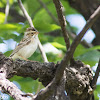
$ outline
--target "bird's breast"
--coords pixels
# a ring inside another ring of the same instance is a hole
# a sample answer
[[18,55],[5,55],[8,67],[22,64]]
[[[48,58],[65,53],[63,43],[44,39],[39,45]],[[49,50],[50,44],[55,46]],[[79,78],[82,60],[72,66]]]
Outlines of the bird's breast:
[[38,41],[34,41],[36,40],[32,41],[27,45],[22,48],[21,49],[18,53],[23,56],[23,57],[28,58],[31,56],[32,56],[32,55],[36,50],[38,45]]

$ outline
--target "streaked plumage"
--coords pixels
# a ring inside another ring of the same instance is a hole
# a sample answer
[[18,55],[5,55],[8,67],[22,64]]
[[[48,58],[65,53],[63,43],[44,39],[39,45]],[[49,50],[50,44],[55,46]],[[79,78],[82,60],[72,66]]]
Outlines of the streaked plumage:
[[24,59],[24,60],[28,58],[36,51],[38,44],[38,32],[33,28],[31,27],[27,29],[25,33],[24,37],[16,47],[10,56],[11,58],[15,60],[16,59]]

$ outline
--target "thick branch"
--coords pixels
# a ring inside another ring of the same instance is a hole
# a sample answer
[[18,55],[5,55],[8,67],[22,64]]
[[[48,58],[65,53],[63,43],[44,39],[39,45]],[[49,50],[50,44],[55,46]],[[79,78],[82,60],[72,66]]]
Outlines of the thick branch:
[[0,52],[0,87],[1,91],[5,92],[9,94],[11,96],[16,100],[31,100],[24,96],[24,93],[19,90],[21,89],[18,89],[16,85],[13,84],[13,83],[6,79],[8,75],[9,75],[11,71],[13,72],[12,68],[13,70],[12,65],[13,65],[11,60],[7,58]]
[[[0,87],[3,91],[6,91],[11,97],[13,97],[15,100],[31,100],[32,99],[24,96],[25,95],[22,91],[20,91],[20,89],[18,89],[18,87],[14,84],[8,80],[4,78],[4,79],[1,79],[1,77],[0,77]],[[0,73],[0,74],[3,74],[3,73]],[[1,76],[1,75],[0,76]]]
[[56,64],[52,63],[43,63],[31,61],[27,61],[17,60],[14,62],[13,63],[13,68],[15,65],[15,69],[14,67],[13,71],[18,73],[14,73],[15,75],[25,77],[30,77],[34,79],[35,81],[38,77],[39,79],[39,81],[42,82],[42,83],[45,87],[48,83],[49,85],[49,82],[53,79],[55,71],[56,71]]
[[[52,82],[47,85],[49,86],[46,86],[46,88],[40,92],[39,92],[35,98],[35,100],[42,100],[40,99],[44,100],[46,99],[51,95],[52,95],[55,90],[55,89],[59,84],[64,72],[66,66],[68,66],[68,63],[69,61],[72,57],[75,50],[77,46],[80,42],[85,33],[93,24],[100,14],[100,7],[99,7],[90,18],[87,22],[87,23],[83,29],[77,37],[76,37],[71,46],[68,50],[65,56],[61,62],[58,66],[55,76]],[[16,68],[13,62],[10,62],[9,59],[8,59],[3,62],[3,58],[1,56],[0,60],[1,62],[1,66],[3,63],[4,67],[7,65],[9,69],[8,69],[5,71],[9,70],[9,72],[7,72],[7,75],[11,76],[10,75],[9,73],[11,73],[10,70],[11,68],[12,70],[16,69]],[[34,62],[30,63],[29,60],[27,63],[29,63],[28,67],[29,65],[30,69],[25,68],[25,65],[23,66],[23,62],[22,64],[23,68],[24,66],[24,70],[27,70],[26,72],[26,73],[31,71],[33,67],[31,67],[33,63],[36,63]],[[84,89],[88,87],[86,86],[90,84],[85,84],[84,87]],[[39,68],[37,66],[37,62],[34,68],[35,71],[35,68]],[[19,70],[19,71],[17,69],[17,75],[20,71],[21,74],[22,71]],[[77,77],[77,71],[76,73],[74,69],[71,71],[74,71],[76,74]],[[7,63],[7,61],[11,63],[12,64]],[[58,4],[61,2],[57,1]],[[18,64],[17,66],[19,67],[20,65]],[[34,76],[32,73],[30,74],[33,76]],[[82,73],[80,73],[78,74],[82,75]],[[78,96],[79,91],[78,93],[76,92]],[[38,70],[38,72],[40,71],[42,70]],[[88,76],[87,73],[86,76]],[[88,81],[89,83],[89,78]],[[86,70],[85,72],[87,72]],[[83,75],[85,75],[84,73]],[[80,91],[80,88],[79,89]],[[26,65],[27,66],[27,64]]]
[[[54,78],[56,70],[59,65],[60,64],[48,63],[42,63],[38,62],[28,61],[19,60],[13,61],[10,59],[6,57],[1,53],[0,54],[0,73],[6,72],[4,73],[6,74],[2,75],[3,76],[9,78],[13,77],[13,75],[16,75],[24,77],[30,77],[34,79],[36,79],[38,78],[40,82],[42,82],[44,86],[48,85],[46,88],[47,89],[42,90],[35,96],[34,97],[35,100],[45,100],[50,94],[50,97],[55,96],[59,96],[59,98],[58,100],[67,100],[65,99],[60,99],[61,98],[60,95],[62,94],[58,94],[60,93],[64,93],[65,89],[64,87],[67,86],[66,87],[67,92],[71,95],[70,96],[74,98],[74,99],[75,100],[79,100],[73,97],[77,95],[77,98],[81,99],[80,98],[82,95],[82,99],[80,100],[86,100],[83,98],[87,98],[88,92],[89,94],[92,90],[89,83],[92,79],[92,72],[90,66],[86,65],[79,61],[77,61],[77,64],[73,66],[69,66],[65,71],[63,77],[60,81],[61,82],[57,83],[55,82],[53,78]],[[26,95],[22,94],[23,96],[27,96],[27,93]],[[0,79],[2,78],[1,75],[0,74]],[[53,79],[52,83],[50,83],[52,79]],[[65,82],[67,84],[64,86]],[[57,93],[56,92],[56,91],[60,91],[58,92]],[[49,84],[54,84],[52,85]],[[63,78],[63,82],[62,80]],[[53,83],[54,81],[55,83]],[[61,90],[60,88],[61,86]],[[85,96],[84,94],[85,92]]]

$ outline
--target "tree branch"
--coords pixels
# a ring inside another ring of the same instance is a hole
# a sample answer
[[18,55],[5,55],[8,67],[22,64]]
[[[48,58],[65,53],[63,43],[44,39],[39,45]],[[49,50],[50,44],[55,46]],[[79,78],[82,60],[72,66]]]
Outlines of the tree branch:
[[95,75],[93,78],[91,85],[92,88],[95,89],[97,81],[99,75],[100,69],[100,60],[99,58],[98,66],[96,70]]
[[60,73],[55,75],[57,75],[57,78],[55,79],[59,80],[62,76],[64,74],[62,74],[65,68],[68,64],[69,61],[73,55],[75,50],[77,46],[80,42],[82,38],[88,29],[93,25],[96,20],[100,15],[100,6],[99,6],[96,11],[92,14],[86,24],[82,30],[75,39],[71,45],[71,46],[68,50],[65,56],[61,62],[61,63],[58,68],[57,71],[57,73]]
[[9,0],[6,0],[7,2],[5,10],[5,20],[4,24],[8,23],[7,22],[7,20],[9,13]]
[[[56,64],[52,63],[53,62],[47,63],[48,62],[43,63],[32,61],[27,61],[19,60],[15,60],[17,61],[13,62],[13,67],[12,65],[13,69],[14,73],[15,71],[14,75],[25,77],[30,77],[35,80],[39,78],[39,81],[42,82],[43,85],[46,86],[49,84],[49,83],[53,78],[54,77],[57,66]],[[10,78],[10,74],[8,77]],[[14,67],[15,65],[15,69]]]
[[[89,18],[93,13],[100,5],[100,1],[98,0],[86,0],[88,1],[82,0],[66,0],[69,2],[70,6],[77,10],[78,11],[83,15],[86,20],[90,19]],[[91,27],[94,32],[96,36],[94,40],[92,42],[93,45],[100,45],[100,37],[99,39],[100,35],[100,16],[98,19],[92,27]]]
[[[31,100],[31,98],[25,97],[24,95],[25,95],[22,91],[20,91],[20,89],[18,89],[16,85],[14,85],[13,83],[6,79],[5,78],[1,79],[1,77],[0,77],[0,87],[2,89],[2,91],[6,91],[6,93],[8,93],[10,96],[13,97],[15,100]],[[0,73],[0,74],[3,74],[3,73]],[[0,76],[1,76],[1,75]]]
[[[45,4],[45,2],[44,4],[42,0],[38,0],[38,1],[47,12],[54,21],[59,25],[59,23],[57,19],[55,18],[57,17],[54,17]],[[84,46],[90,48],[88,47],[92,47],[92,44],[87,43],[85,40],[82,40],[81,42],[82,46],[83,44]],[[68,32],[67,30],[68,35],[73,39],[77,36],[71,32]],[[60,14],[59,12],[58,14]]]
[[[66,54],[64,58],[63,59],[59,65],[58,63],[58,67],[56,71],[55,76],[51,82],[51,83],[48,84],[45,89],[39,92],[34,98],[34,100],[46,100],[49,96],[53,94],[53,93],[57,87],[58,86],[59,86],[62,76],[63,78],[64,72],[64,71],[67,65],[67,68],[69,68],[71,67],[68,67],[68,63],[72,57],[77,46],[80,42],[85,33],[93,24],[96,20],[100,14],[100,7],[99,7],[90,18],[87,22],[84,28],[83,29],[75,39],[72,44],[70,48],[68,49]],[[5,59],[0,55],[1,56],[0,61],[0,68],[2,69],[2,67],[7,68],[4,71],[8,72],[7,73],[3,75],[6,76],[4,75],[8,76],[9,74],[9,77],[11,72],[13,75],[12,70],[14,70],[16,68],[13,61],[9,61],[11,60],[9,58]],[[81,75],[85,75],[85,73],[86,72],[89,72],[86,75],[86,76],[90,75],[89,74],[90,71],[87,71],[90,69],[88,68],[85,69],[89,69],[87,70],[85,70],[83,74],[83,71],[81,67],[80,70],[81,70],[80,73],[74,69],[72,70],[72,68],[66,72],[69,72],[69,76],[71,71],[72,74],[71,69],[72,71],[73,71],[73,75],[76,75],[75,79],[78,76],[77,73],[80,74]],[[24,67],[23,71],[24,70],[26,71],[26,75],[28,71],[29,73],[33,68],[32,66],[34,62],[31,63],[30,61],[27,62],[28,63],[29,63],[28,67],[27,68],[27,64],[26,64],[26,66],[22,64],[22,66]],[[88,79],[87,78],[87,77],[84,80],[84,81],[83,80],[83,77],[82,80],[83,83],[85,80],[87,79],[88,81],[85,85],[83,84],[82,85],[82,89],[84,86],[84,89],[86,89],[88,84],[87,84],[90,80],[90,79],[92,76],[91,74]],[[76,94],[81,96],[82,95],[78,94],[82,92],[75,90],[76,96]],[[59,3],[61,2],[58,0],[56,0],[55,5],[57,4],[60,5]],[[39,68],[37,66],[37,64],[36,62],[36,66],[35,68],[34,66],[34,70],[36,70],[36,67],[39,69],[40,67],[39,65]],[[21,74],[22,72],[21,70],[17,71],[19,70],[15,71],[18,75],[19,71],[20,71]],[[89,87],[91,92],[91,88],[88,85],[88,89],[89,89]],[[20,67],[19,63],[18,65],[15,65],[19,67]],[[33,76],[35,76],[32,73],[30,74]],[[2,74],[3,70],[2,70],[0,71]],[[79,86],[79,91],[80,89],[80,84]],[[38,72],[41,71],[39,70],[38,70]],[[26,60],[25,62],[24,64],[26,63],[26,62]],[[79,75],[78,79],[80,77]],[[65,23],[64,26],[65,28]],[[82,91],[84,91],[83,89]],[[84,98],[83,100],[85,100]],[[2,80],[2,77],[1,78]]]
[[44,62],[49,62],[46,56],[46,54],[42,45],[39,39],[39,44],[38,42],[40,53],[41,51],[42,57]]
[[[92,90],[89,83],[92,79],[92,73],[91,69],[89,65],[85,65],[81,62],[79,61],[78,60],[76,65],[67,67],[62,78],[59,83],[50,83],[53,78],[53,81],[51,82],[55,82],[54,81],[53,77],[54,78],[56,71],[57,67],[58,69],[59,64],[49,63],[43,63],[30,61],[18,60],[14,61],[9,58],[5,57],[1,52],[0,55],[0,73],[4,73],[5,74],[0,75],[0,79],[4,78],[2,77],[10,78],[14,76],[15,75],[25,77],[30,77],[34,79],[36,79],[38,78],[41,83],[45,86],[47,86],[46,89],[41,90],[38,94],[34,96],[32,94],[32,97],[36,100],[45,100],[50,94],[50,97],[51,99],[53,96],[53,100],[54,100],[54,97],[56,98],[56,95],[59,99],[57,100],[67,100],[65,99],[61,99],[61,95],[64,95],[65,89],[70,95],[70,96],[74,98],[74,100],[78,100],[73,97],[77,95],[77,98],[80,98],[81,95],[83,99],[81,100],[86,100],[87,94],[91,92]],[[24,94],[22,93],[17,95],[19,95],[25,96],[24,97],[29,95],[29,93],[27,94],[28,93]],[[12,91],[13,90],[9,88],[9,92],[8,92],[9,94],[11,90]],[[15,91],[16,88],[12,89]],[[16,93],[14,96],[15,97],[16,97]],[[11,83],[7,81],[9,84]],[[6,90],[5,90],[6,92],[8,91]],[[52,84],[54,85],[49,85]],[[9,86],[11,87],[10,84]],[[65,97],[66,99],[66,94]],[[11,94],[10,95],[12,96]]]
[[0,89],[2,92],[6,92],[7,93],[11,96],[16,100],[25,100],[23,99],[27,100],[31,100],[26,97],[22,95],[26,95],[18,89],[16,85],[15,85],[7,79],[6,79],[8,75],[9,73],[10,75],[10,71],[14,68],[12,68],[12,61],[8,58],[6,58],[0,51]]
[[75,50],[75,49],[80,42],[82,38],[86,32],[94,23],[100,15],[100,6],[99,6],[94,13],[90,16],[89,21],[88,19],[86,24],[82,30],[79,34],[75,39],[72,44],[70,48],[72,53],[71,55],[73,55],[73,54]]
[[[70,37],[74,40],[76,36],[76,35],[72,28],[71,29],[71,24],[70,26],[69,22],[67,22],[68,27],[69,27],[71,31],[72,32],[68,31],[69,37]],[[89,43],[85,40],[82,40],[81,43],[84,47],[89,48],[93,47],[93,45]]]
[[[68,50],[65,56],[58,67],[56,71],[55,77],[54,78],[52,82],[50,83],[49,84],[43,91],[39,92],[35,100],[39,100],[39,98],[43,98],[43,100],[46,100],[47,98],[48,97],[52,94],[56,87],[56,85],[58,85],[59,84],[64,72],[66,66],[68,66],[68,63],[71,58],[72,57],[75,50],[77,46],[80,42],[85,33],[93,24],[99,16],[100,14],[100,6],[90,17],[85,26],[79,34],[75,39],[72,44],[70,48]],[[54,2],[56,6],[59,5],[60,1],[58,0],[55,1],[55,0],[54,1]]]
[[[34,27],[33,23],[31,18],[28,14],[21,1],[22,0],[17,0],[20,7],[24,15],[28,21],[30,26],[33,27]],[[43,49],[41,42],[40,44],[40,39],[39,41],[39,45],[38,43],[40,51],[42,55],[42,57],[44,61],[44,62],[48,62],[45,52]]]
[[63,17],[62,6],[62,5],[60,1],[58,0],[53,0],[53,1],[55,5],[58,17],[59,21],[62,31],[66,45],[66,48],[69,49],[70,45],[70,43],[68,33],[66,29],[66,20],[64,15]]
[[17,0],[20,7],[24,15],[28,21],[30,26],[33,27],[34,27],[33,22],[32,24],[32,19],[31,18],[28,14],[21,1],[22,0]]

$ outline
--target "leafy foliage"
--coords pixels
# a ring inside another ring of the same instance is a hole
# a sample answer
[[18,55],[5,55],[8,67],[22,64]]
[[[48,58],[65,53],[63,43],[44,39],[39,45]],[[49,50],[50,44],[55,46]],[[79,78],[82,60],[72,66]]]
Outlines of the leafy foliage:
[[1,21],[0,19],[0,24],[4,22],[5,18],[5,14],[1,12],[0,13],[0,17]]
[[95,100],[99,100],[100,98],[100,85],[98,85],[97,84],[96,89],[94,92]]
[[[55,62],[56,63],[57,61],[61,61],[61,60],[66,52],[66,48],[64,40],[62,36],[58,36],[48,35],[44,34],[55,30],[61,29],[60,28],[60,26],[56,24],[56,23],[50,16],[44,8],[39,4],[38,0],[22,0],[25,7],[29,14],[33,19],[33,22],[36,29],[40,32],[39,37],[40,40],[42,44],[50,43],[51,44],[57,49],[62,51],[62,53],[60,54],[54,54],[53,52],[47,53],[48,60],[51,62]],[[18,23],[11,23],[9,22],[9,18],[11,21],[12,16],[8,17],[8,21],[9,23],[5,24],[3,24],[5,19],[5,14],[2,12],[0,12],[0,43],[3,43],[4,40],[12,39],[17,42],[19,42],[23,36],[26,28],[29,27],[27,23],[28,22],[24,22],[24,25],[22,25]],[[80,44],[76,49],[75,53],[74,54],[75,59],[78,59],[82,61],[86,64],[89,64],[91,67],[95,65],[98,61],[100,57],[100,52],[97,50],[100,50],[100,46],[96,46],[92,48],[86,49],[88,48],[86,48]],[[22,91],[27,92],[31,92],[35,93],[43,87],[38,81],[39,80],[34,80],[30,78],[24,78],[16,76],[15,76],[10,80],[18,83],[21,88]],[[65,0],[61,0],[63,5],[64,5],[64,14],[66,15],[70,14],[74,14],[78,13],[75,9],[71,8],[67,1]],[[57,19],[57,14],[53,3],[51,0],[43,0],[43,1],[51,12]],[[29,59],[32,60],[43,62],[41,55],[38,49]],[[17,4],[16,0],[10,0],[10,8],[16,7],[15,8],[16,12],[21,15],[22,15],[22,13],[19,8]],[[0,8],[4,8],[6,5],[6,1],[4,0],[0,0]],[[99,90],[100,92],[100,86],[98,86],[95,92],[94,91],[96,100],[98,100],[98,92]],[[9,51],[5,52],[5,55],[8,56],[11,54],[12,50],[11,51],[7,50]],[[75,30],[78,29],[75,27],[71,27]],[[69,27],[66,28],[71,31],[69,28]],[[71,38],[70,41],[72,42]]]

